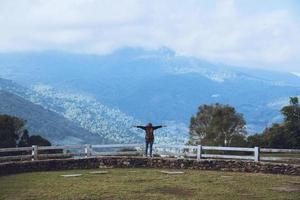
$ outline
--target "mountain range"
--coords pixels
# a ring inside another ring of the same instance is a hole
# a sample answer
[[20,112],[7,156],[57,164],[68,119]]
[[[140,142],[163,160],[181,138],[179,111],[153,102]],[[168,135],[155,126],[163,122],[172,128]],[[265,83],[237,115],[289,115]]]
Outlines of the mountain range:
[[[47,51],[43,52],[17,53],[0,53],[0,77],[11,80],[16,86],[4,87],[2,83],[2,89],[12,94],[17,95],[32,103],[36,104],[57,114],[90,133],[103,137],[103,141],[122,142],[142,141],[142,132],[130,128],[131,125],[150,122],[157,124],[163,123],[168,125],[168,129],[162,130],[158,134],[158,142],[169,142],[178,143],[186,141],[190,117],[196,113],[198,107],[202,104],[220,103],[234,106],[238,112],[243,113],[247,123],[247,128],[249,133],[261,132],[266,126],[281,120],[280,109],[283,105],[287,104],[290,96],[300,96],[300,77],[295,73],[279,72],[229,66],[196,58],[176,55],[172,50],[165,48],[154,50],[146,50],[138,48],[125,48],[106,55],[94,55]],[[17,88],[27,88],[22,93]]]
[[41,106],[37,105],[18,96],[14,94],[7,92],[3,90],[0,90],[0,114],[6,114],[16,116],[26,120],[27,126],[30,130],[30,134],[37,134],[49,139],[52,143],[60,145],[71,144],[83,144],[87,141],[98,143],[104,143],[109,142],[100,136],[97,136],[82,128],[78,126],[71,121],[67,119],[52,111],[46,109]]
[[[0,89],[1,93],[0,114],[10,114],[25,119],[28,123],[28,128],[32,132],[37,133],[49,139],[53,144],[68,144],[89,143],[93,144],[108,143],[140,143],[143,139],[143,131],[131,128],[135,124],[140,124],[140,122],[116,109],[109,108],[95,100],[94,98],[83,95],[67,92],[61,92],[54,89],[49,86],[41,85],[37,85],[31,89],[19,85],[12,81],[0,79]],[[169,142],[176,143],[183,143],[186,139],[186,135],[175,137],[174,134],[178,135],[178,130],[171,127],[167,130],[158,130],[159,135],[156,140],[163,143]]]

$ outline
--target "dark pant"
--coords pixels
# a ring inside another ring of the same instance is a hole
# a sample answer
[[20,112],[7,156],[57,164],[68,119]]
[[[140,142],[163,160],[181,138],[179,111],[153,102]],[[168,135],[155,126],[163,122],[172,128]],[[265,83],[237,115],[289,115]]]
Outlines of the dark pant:
[[150,146],[150,156],[152,156],[152,153],[153,141],[146,141],[145,155],[147,156],[148,154],[148,146]]

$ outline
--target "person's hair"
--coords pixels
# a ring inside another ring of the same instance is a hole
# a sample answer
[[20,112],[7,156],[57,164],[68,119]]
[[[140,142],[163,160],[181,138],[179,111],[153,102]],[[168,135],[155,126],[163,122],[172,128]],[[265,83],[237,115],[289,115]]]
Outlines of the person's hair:
[[147,126],[152,126],[152,123],[149,122]]

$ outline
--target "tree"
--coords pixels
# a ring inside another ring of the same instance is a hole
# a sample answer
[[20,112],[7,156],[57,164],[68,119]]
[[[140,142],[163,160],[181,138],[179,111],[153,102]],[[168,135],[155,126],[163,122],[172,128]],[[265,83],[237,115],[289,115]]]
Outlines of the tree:
[[263,134],[253,134],[255,135],[251,135],[247,137],[247,143],[249,147],[266,147],[266,141]]
[[298,97],[290,97],[290,105],[284,106],[281,110],[281,112],[284,117],[284,121],[280,124],[276,123],[269,127],[264,130],[262,134],[258,135],[250,136],[247,138],[249,146],[256,146],[272,148],[300,148],[300,110],[299,101]]
[[236,112],[234,108],[228,105],[215,104],[211,105],[203,105],[199,107],[196,115],[191,118],[190,127],[190,138],[189,143],[192,144],[210,145],[225,146],[230,146],[235,145],[239,146],[241,145],[245,145],[245,137],[246,133],[245,126],[246,123],[242,115]]
[[289,146],[288,143],[288,136],[286,133],[285,127],[283,125],[275,123],[270,127],[265,129],[263,133],[264,144],[266,147],[275,148],[286,148]]
[[7,115],[0,115],[0,148],[16,147],[17,145],[17,141],[19,137],[19,136],[23,129],[25,124],[25,121],[22,119],[15,117]]
[[26,128],[23,132],[23,133],[20,138],[18,145],[18,147],[26,147],[30,146],[29,141],[29,136],[28,131]]
[[286,106],[281,109],[281,112],[284,116],[284,121],[282,125],[282,135],[284,132],[284,140],[285,138],[284,144],[285,144],[284,148],[300,148],[300,108],[299,101],[298,97],[291,97],[290,100],[290,105]]
[[38,135],[34,135],[30,136],[29,140],[29,144],[30,146],[34,145],[43,146],[51,146],[51,143],[49,141],[42,137]]
[[20,147],[25,147],[34,145],[47,146],[51,146],[51,143],[47,140],[38,135],[33,136],[29,136],[28,130],[24,128],[26,121],[22,119],[13,116],[5,115],[0,115],[0,148]]
[[290,105],[286,106],[281,109],[281,112],[284,116],[284,123],[287,125],[298,127],[299,127],[300,123],[300,109],[298,97],[291,97],[290,100]]

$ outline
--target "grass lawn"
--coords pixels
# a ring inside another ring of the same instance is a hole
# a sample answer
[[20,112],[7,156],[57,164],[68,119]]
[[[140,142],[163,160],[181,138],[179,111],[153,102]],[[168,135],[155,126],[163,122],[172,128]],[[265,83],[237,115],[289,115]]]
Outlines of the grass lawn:
[[[240,173],[213,171],[187,170],[181,170],[185,174],[177,175],[170,175],[162,174],[159,169],[107,169],[108,174],[90,174],[89,172],[96,170],[76,170],[49,172],[26,173],[22,174],[5,176],[0,177],[0,199],[14,200],[37,199],[41,200],[54,199],[141,199],[149,200],[154,199],[203,199],[207,200],[218,199],[244,199],[300,199],[300,177],[294,176],[272,175],[262,174]],[[66,178],[59,175],[67,174],[77,174],[79,173],[83,175],[79,177],[70,177]]]

